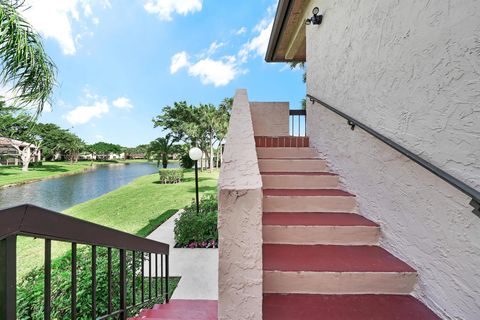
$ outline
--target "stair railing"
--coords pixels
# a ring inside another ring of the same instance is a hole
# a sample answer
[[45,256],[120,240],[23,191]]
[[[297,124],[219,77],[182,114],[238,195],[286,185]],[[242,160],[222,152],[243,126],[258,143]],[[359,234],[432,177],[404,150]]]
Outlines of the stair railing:
[[304,109],[290,109],[289,112],[289,119],[291,136],[306,136],[306,110]]
[[353,130],[358,127],[381,141],[402,154],[437,176],[450,184],[471,198],[470,205],[474,208],[472,212],[480,218],[480,192],[478,191],[429,162],[400,145],[359,121],[335,108],[323,101],[311,95],[307,94],[307,96],[312,103],[318,102],[317,103],[342,117],[346,119],[349,126]]
[[[44,267],[44,302],[43,311],[45,320],[50,320],[52,308],[52,292],[51,281],[52,277],[51,244],[52,240],[56,241],[67,242],[71,244],[71,286],[70,290],[71,310],[71,319],[77,319],[77,244],[91,246],[91,272],[92,276],[91,291],[91,319],[98,319],[114,318],[119,319],[127,319],[127,313],[130,309],[139,307],[159,299],[158,272],[158,262],[160,262],[160,291],[168,304],[169,254],[169,245],[136,236],[32,205],[25,204],[20,206],[0,210],[0,319],[12,320],[16,318],[16,284],[17,236],[25,236],[44,239],[45,246],[44,253],[45,260]],[[97,247],[107,247],[108,283],[108,314],[97,315]],[[113,311],[112,296],[112,250],[118,250],[119,254],[118,286],[119,290],[118,309]],[[132,278],[127,280],[127,251],[131,251],[132,262],[131,267]],[[132,304],[127,307],[127,286],[131,280],[132,288]],[[147,260],[149,265],[148,278],[148,292],[144,293],[145,283],[145,273],[144,266]],[[152,255],[155,255],[155,294],[152,285]],[[137,290],[137,281],[140,281],[141,291],[141,300],[136,302]],[[141,265],[140,270],[135,269],[140,260]]]

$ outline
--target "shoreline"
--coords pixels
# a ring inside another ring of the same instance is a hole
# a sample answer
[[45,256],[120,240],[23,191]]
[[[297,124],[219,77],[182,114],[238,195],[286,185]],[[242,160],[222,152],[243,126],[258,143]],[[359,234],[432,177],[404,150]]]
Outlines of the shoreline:
[[22,181],[8,184],[0,186],[0,190],[3,189],[11,188],[12,187],[16,187],[27,184],[46,180],[53,179],[66,176],[70,176],[84,173],[89,171],[93,171],[97,169],[97,167],[101,166],[120,165],[127,165],[131,163],[127,162],[123,163],[118,162],[120,163],[111,163],[93,164],[92,166],[77,170],[78,171],[59,173],[51,176],[40,178],[34,178],[27,180]]

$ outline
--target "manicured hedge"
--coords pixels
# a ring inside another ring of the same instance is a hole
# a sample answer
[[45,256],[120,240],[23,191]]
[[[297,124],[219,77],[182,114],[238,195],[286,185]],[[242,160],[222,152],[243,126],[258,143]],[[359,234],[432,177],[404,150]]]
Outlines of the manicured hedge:
[[178,183],[182,181],[184,176],[184,174],[183,169],[160,169],[159,172],[160,179],[160,183],[167,184]]
[[[43,319],[44,266],[32,269],[17,285],[17,319]],[[52,278],[51,282],[52,294],[52,314],[51,319],[70,319],[71,261],[71,251],[62,257],[52,260]],[[91,319],[92,294],[91,285],[92,280],[91,267],[91,248],[84,246],[79,246],[77,250],[77,319]],[[97,284],[97,316],[104,315],[108,312],[107,248],[97,248],[97,270],[96,274]],[[118,250],[112,250],[112,294],[113,310],[117,310],[119,306],[119,257]],[[132,254],[127,252],[127,279],[132,279]],[[141,292],[141,274],[137,276],[136,297],[136,302],[140,302]],[[132,305],[132,281],[128,281],[127,290],[127,305]],[[170,278],[169,285],[169,293],[173,292],[178,282],[179,278]],[[136,270],[141,270],[140,254],[136,254]],[[145,278],[145,293],[148,298],[148,278]],[[130,309],[129,316],[134,316],[139,309]],[[152,278],[152,292],[155,293],[155,282]],[[163,301],[161,296],[155,303]],[[160,279],[157,286],[160,293]]]
[[178,247],[201,248],[210,248],[217,247],[218,241],[217,218],[218,220],[218,204],[216,196],[212,195],[201,198],[199,212],[197,215],[195,202],[183,209],[185,210],[175,222],[175,240]]

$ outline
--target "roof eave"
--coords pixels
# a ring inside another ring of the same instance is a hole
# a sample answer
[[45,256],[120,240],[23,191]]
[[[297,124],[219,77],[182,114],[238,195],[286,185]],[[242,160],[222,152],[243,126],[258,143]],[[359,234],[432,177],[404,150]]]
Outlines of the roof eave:
[[284,58],[283,60],[275,59],[274,57],[281,33],[284,27],[285,21],[288,16],[289,11],[294,0],[279,0],[275,17],[269,41],[265,58],[265,62],[288,62]]

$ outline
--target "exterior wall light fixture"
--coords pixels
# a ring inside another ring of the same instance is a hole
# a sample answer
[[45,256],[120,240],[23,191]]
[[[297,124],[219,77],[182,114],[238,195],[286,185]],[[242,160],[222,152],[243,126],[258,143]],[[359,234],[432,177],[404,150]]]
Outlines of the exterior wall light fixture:
[[306,24],[309,25],[311,24],[316,25],[320,25],[322,21],[323,17],[323,15],[319,15],[319,9],[318,7],[314,7],[312,11],[313,15],[311,18],[307,19],[306,20]]

